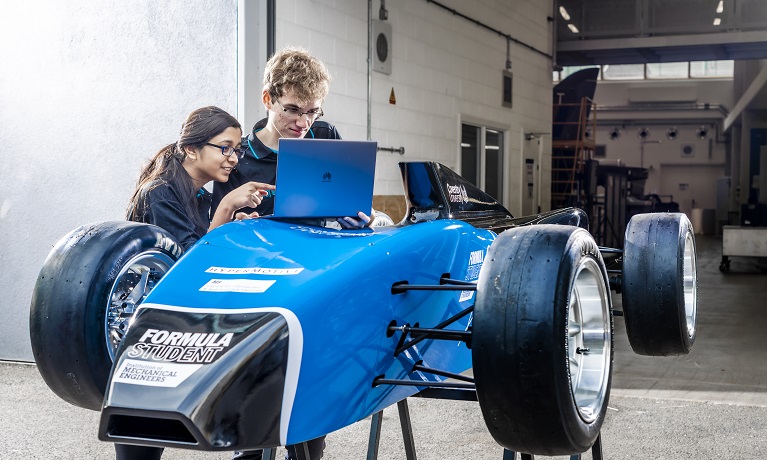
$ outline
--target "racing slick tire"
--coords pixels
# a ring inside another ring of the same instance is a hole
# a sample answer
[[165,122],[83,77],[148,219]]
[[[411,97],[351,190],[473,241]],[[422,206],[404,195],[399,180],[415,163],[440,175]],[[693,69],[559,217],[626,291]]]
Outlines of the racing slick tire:
[[695,243],[693,228],[688,218],[683,213],[649,213],[633,215],[626,229],[623,256],[622,281],[622,299],[624,318],[629,342],[634,352],[641,355],[662,356],[687,354],[691,350],[696,334],[697,306],[697,277]]
[[116,350],[127,329],[130,318],[137,306],[151,289],[181,255],[183,250],[170,234],[155,225],[123,221],[98,223],[77,228],[59,240],[49,254],[40,272],[33,292],[30,311],[30,332],[33,354],[40,373],[46,383],[59,397],[73,405],[93,410],[100,410]]
[[611,383],[613,352],[613,325],[610,293],[606,269],[598,247],[591,235],[585,229],[560,225],[535,225],[509,229],[498,236],[489,249],[479,276],[472,331],[472,354],[477,397],[488,429],[498,443],[509,450],[538,455],[570,455],[586,451],[597,439],[606,413]]

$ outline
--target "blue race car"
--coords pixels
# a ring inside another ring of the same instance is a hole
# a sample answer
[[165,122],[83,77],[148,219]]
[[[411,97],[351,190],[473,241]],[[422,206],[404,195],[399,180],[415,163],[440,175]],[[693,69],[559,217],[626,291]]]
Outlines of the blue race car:
[[[468,393],[478,400],[490,434],[506,449],[540,455],[567,455],[583,452],[596,443],[605,415],[611,387],[614,315],[623,315],[631,346],[636,353],[659,356],[689,353],[695,339],[696,307],[695,241],[689,220],[682,214],[641,214],[630,219],[623,249],[600,248],[588,232],[588,219],[580,209],[570,208],[516,219],[494,199],[439,163],[401,163],[408,213],[399,225],[361,230],[340,230],[266,218],[231,223],[212,231],[184,254],[171,236],[158,227],[130,222],[108,222],[80,227],[61,239],[50,253],[40,273],[32,299],[30,325],[35,360],[48,386],[61,398],[77,406],[102,412],[98,438],[114,442],[208,450],[248,450],[300,443],[345,427],[419,392],[436,390]],[[611,289],[622,294],[623,312],[612,310]]]

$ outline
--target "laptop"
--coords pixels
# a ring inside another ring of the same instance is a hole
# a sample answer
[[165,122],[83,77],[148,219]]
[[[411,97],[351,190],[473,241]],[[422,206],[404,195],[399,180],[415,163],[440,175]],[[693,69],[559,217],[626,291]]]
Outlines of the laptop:
[[280,139],[279,144],[273,218],[335,218],[347,216],[356,217],[358,211],[371,214],[377,146],[376,141],[355,141],[332,139]]

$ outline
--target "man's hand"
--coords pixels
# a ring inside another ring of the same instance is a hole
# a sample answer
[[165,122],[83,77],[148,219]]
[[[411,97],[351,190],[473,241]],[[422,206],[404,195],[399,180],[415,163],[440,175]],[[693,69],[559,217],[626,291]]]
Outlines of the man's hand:
[[375,217],[375,211],[371,209],[371,215],[369,216],[360,210],[357,214],[357,217],[345,217],[337,219],[337,220],[342,227],[346,229],[358,229],[362,228],[369,227],[373,221]]

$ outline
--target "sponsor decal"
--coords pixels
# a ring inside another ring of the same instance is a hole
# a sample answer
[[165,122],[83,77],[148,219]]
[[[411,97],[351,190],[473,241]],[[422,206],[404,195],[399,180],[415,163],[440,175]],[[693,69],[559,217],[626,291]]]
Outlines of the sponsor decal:
[[206,273],[229,274],[245,274],[268,275],[272,276],[291,275],[295,275],[302,272],[304,268],[289,268],[283,269],[259,267],[241,268],[218,267],[212,266],[205,271]]
[[345,231],[335,230],[329,230],[309,227],[299,226],[294,226],[290,229],[309,233],[314,235],[331,236],[347,237],[352,236],[369,236],[374,233],[370,231],[362,232]]
[[114,374],[112,380],[116,382],[138,385],[161,387],[176,387],[189,377],[203,365],[199,364],[180,364],[161,362],[151,362],[128,359],[124,359],[121,363],[119,367]]
[[277,280],[261,280],[239,279],[211,279],[203,286],[198,290],[206,292],[230,292],[253,293],[263,293]]
[[[473,321],[473,316],[474,312],[471,312],[469,316],[469,320],[466,327],[465,331],[467,331],[471,330],[471,328]],[[460,341],[459,344],[461,343]]]
[[478,279],[480,270],[484,259],[484,250],[479,250],[477,251],[472,251],[470,254],[469,264],[467,270],[466,281],[472,281]]
[[468,203],[469,201],[467,193],[465,187],[462,185],[454,185],[446,184],[450,202],[459,203]]
[[[470,254],[465,281],[476,281],[479,277],[479,273],[483,263],[485,254],[484,249],[470,252]],[[474,295],[475,291],[461,291],[459,302],[462,302],[471,299]]]
[[126,352],[127,357],[153,361],[161,361],[181,363],[201,364],[213,362],[220,353],[231,344],[234,333],[223,334],[218,333],[184,332],[153,329],[146,330],[138,342],[132,345]]

